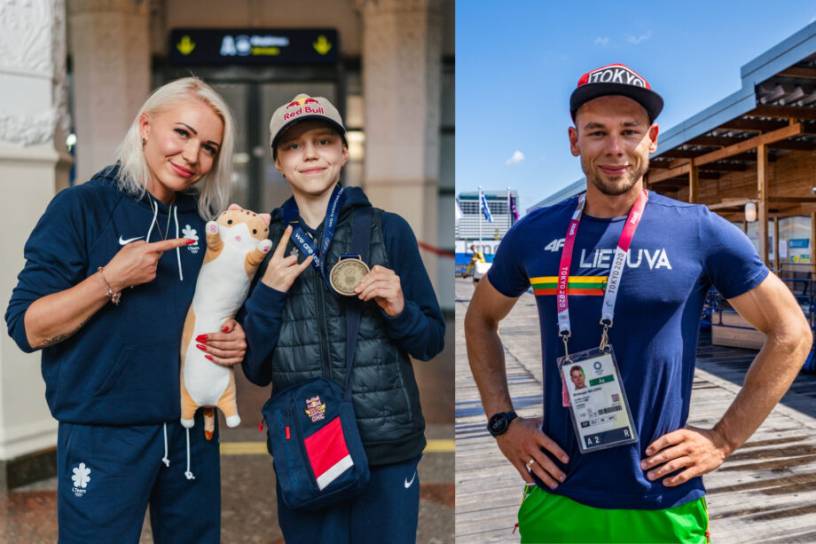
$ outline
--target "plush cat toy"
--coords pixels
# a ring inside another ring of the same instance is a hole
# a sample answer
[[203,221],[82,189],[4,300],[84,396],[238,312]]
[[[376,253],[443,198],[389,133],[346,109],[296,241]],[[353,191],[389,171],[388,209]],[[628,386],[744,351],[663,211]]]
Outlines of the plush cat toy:
[[234,317],[247,296],[250,283],[265,255],[270,251],[272,244],[268,237],[270,214],[256,214],[233,203],[217,220],[206,223],[207,249],[197,282],[195,293],[185,321],[181,349],[181,424],[188,429],[194,426],[194,413],[200,407],[205,407],[204,418],[205,436],[210,441],[214,431],[214,406],[224,413],[228,428],[240,425],[236,399],[234,370],[205,359],[206,353],[198,349],[195,339],[200,335],[219,330],[224,322]]

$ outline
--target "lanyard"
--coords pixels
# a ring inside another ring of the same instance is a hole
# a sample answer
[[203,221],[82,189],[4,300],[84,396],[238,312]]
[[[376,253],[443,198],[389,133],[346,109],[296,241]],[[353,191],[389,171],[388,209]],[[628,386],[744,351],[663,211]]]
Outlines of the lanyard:
[[[602,315],[600,323],[604,328],[600,346],[602,350],[606,349],[608,342],[608,331],[613,325],[614,309],[628,251],[644,210],[648,197],[648,192],[644,190],[630,210],[617,244],[607,283],[602,306]],[[585,193],[579,197],[577,206],[568,226],[559,266],[556,299],[557,305],[559,334],[564,342],[565,356],[569,356],[567,346],[571,332],[567,292],[569,275],[575,241],[586,199]]]
[[[328,253],[337,225],[340,210],[345,199],[344,188],[337,185],[334,189],[329,202],[324,222],[324,228],[319,243],[306,234],[298,222],[294,225],[291,240],[305,256],[313,256],[312,265],[325,280],[325,259]],[[286,225],[295,222],[300,214],[295,199],[291,198],[283,205],[283,218]]]

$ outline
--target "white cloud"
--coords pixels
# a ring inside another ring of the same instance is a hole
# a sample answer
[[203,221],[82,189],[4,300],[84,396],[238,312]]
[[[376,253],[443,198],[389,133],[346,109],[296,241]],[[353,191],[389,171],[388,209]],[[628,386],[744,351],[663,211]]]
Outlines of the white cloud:
[[524,153],[520,150],[515,150],[510,158],[506,160],[505,165],[511,166],[519,163],[523,161],[525,157]]
[[606,36],[600,37],[602,36],[599,36],[595,38],[594,43],[595,45],[603,47],[607,47],[610,41],[608,37]]
[[652,34],[651,29],[645,33],[638,36],[631,35],[627,34],[626,37],[626,41],[630,44],[634,45],[638,45],[642,42],[647,40],[651,38]]

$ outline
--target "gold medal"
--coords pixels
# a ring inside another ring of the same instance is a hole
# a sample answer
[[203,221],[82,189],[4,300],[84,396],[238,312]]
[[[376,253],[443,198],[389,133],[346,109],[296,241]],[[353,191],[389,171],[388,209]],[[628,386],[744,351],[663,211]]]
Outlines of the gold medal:
[[354,290],[363,278],[369,271],[369,267],[358,257],[352,257],[350,258],[341,258],[332,268],[330,272],[329,279],[332,288],[339,294],[345,296],[355,296]]

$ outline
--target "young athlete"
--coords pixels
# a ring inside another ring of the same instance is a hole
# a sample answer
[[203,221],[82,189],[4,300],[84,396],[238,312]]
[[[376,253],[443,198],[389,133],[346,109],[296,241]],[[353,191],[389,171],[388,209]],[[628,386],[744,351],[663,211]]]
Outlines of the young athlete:
[[371,471],[371,479],[366,490],[354,499],[316,512],[291,510],[278,496],[279,522],[287,542],[415,542],[419,500],[417,465],[426,443],[418,390],[409,356],[425,361],[433,357],[443,349],[444,322],[430,282],[419,255],[416,240],[407,222],[395,214],[373,209],[368,270],[360,272],[359,283],[348,292],[336,284],[331,273],[350,249],[352,216],[371,205],[360,188],[339,186],[340,175],[349,157],[342,119],[334,106],[324,98],[299,95],[276,110],[270,121],[270,139],[276,166],[290,186],[294,196],[273,212],[269,235],[276,247],[259,272],[260,280],[247,301],[243,321],[249,347],[243,369],[249,379],[260,386],[272,383],[272,393],[323,375],[342,384],[345,372],[345,298],[352,297],[364,303],[351,381],[354,409]]

